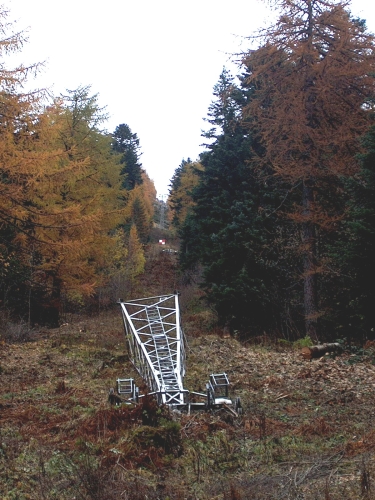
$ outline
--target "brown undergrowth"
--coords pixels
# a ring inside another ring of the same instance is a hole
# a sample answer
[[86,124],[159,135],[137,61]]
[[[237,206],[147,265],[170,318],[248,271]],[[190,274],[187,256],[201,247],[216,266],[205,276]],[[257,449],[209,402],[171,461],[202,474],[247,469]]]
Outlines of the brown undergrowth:
[[374,498],[375,415],[373,404],[375,395],[374,366],[371,359],[355,360],[348,354],[305,362],[291,346],[245,345],[230,337],[219,334],[199,333],[194,322],[189,324],[186,388],[200,392],[204,390],[209,374],[226,371],[231,382],[231,395],[240,398],[245,411],[238,418],[226,409],[188,414],[158,407],[151,397],[144,398],[141,405],[112,407],[108,402],[108,390],[120,376],[136,376],[138,385],[142,384],[130,365],[125,351],[120,311],[111,311],[96,317],[71,316],[59,329],[35,331],[21,342],[2,342],[0,358],[0,497],[5,499],[109,499],[115,498],[142,499],[277,499],[281,498],[330,499]]

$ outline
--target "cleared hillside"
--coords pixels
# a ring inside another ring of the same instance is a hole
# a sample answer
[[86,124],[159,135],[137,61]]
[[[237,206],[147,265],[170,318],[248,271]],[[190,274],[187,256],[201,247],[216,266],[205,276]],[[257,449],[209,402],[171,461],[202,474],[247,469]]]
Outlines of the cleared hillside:
[[364,355],[346,353],[336,358],[327,356],[311,362],[302,360],[298,349],[286,344],[271,345],[259,338],[257,345],[243,345],[235,339],[204,331],[208,312],[186,315],[185,327],[189,343],[186,388],[202,391],[211,372],[226,371],[232,384],[232,395],[241,397],[245,413],[238,419],[226,410],[188,415],[157,407],[150,398],[138,407],[111,407],[107,401],[108,391],[118,377],[134,375],[125,351],[120,311],[116,309],[95,317],[73,316],[58,329],[33,332],[24,342],[10,341],[2,344],[0,362],[1,377],[0,398],[0,494],[3,499],[110,499],[114,498],[143,499],[268,499],[373,498],[375,433],[374,426],[375,369],[371,349]]

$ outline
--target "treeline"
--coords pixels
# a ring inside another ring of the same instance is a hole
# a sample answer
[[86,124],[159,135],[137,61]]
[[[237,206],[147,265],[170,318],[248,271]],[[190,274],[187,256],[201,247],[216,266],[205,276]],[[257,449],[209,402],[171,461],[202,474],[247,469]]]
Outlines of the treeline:
[[268,333],[291,339],[306,335],[315,340],[334,338],[361,339],[375,337],[375,145],[374,102],[375,48],[373,35],[368,33],[364,21],[352,18],[346,2],[315,0],[280,1],[280,16],[276,23],[261,33],[259,48],[244,53],[240,60],[238,79],[224,69],[214,90],[214,100],[210,106],[207,121],[211,127],[205,134],[206,148],[197,162],[183,161],[172,178],[169,202],[175,226],[181,238],[180,263],[187,277],[200,281],[206,298],[217,311],[220,324],[246,336]]
[[145,260],[144,249],[152,223],[156,191],[140,162],[139,138],[123,123],[111,134],[102,129],[106,116],[98,104],[97,95],[91,95],[89,87],[82,87],[55,98],[50,98],[42,91],[24,93],[27,76],[38,71],[38,64],[28,67],[6,68],[6,56],[20,49],[25,40],[22,33],[14,33],[6,20],[6,10],[0,12],[0,127],[0,314],[9,314],[30,322],[57,324],[61,311],[90,305],[98,307],[128,294],[135,279],[143,270]]

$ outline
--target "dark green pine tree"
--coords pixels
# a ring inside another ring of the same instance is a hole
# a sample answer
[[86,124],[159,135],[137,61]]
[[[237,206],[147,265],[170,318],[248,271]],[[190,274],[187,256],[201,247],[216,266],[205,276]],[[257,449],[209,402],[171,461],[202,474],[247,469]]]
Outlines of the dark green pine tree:
[[375,211],[375,127],[372,127],[363,140],[363,144],[365,151],[360,157],[361,169],[357,175],[346,182],[346,197],[348,201],[347,216],[343,222],[340,236],[332,247],[332,258],[338,269],[333,298],[332,311],[334,311],[329,318],[340,335],[349,339],[363,342],[368,339],[375,339]]
[[123,166],[121,173],[123,179],[122,186],[124,189],[131,190],[137,185],[142,184],[142,165],[140,162],[140,155],[141,157],[139,139],[136,133],[132,133],[130,127],[126,124],[119,124],[116,128],[113,134],[112,149],[116,152],[122,154],[121,163]]
[[361,181],[357,185],[355,200],[354,219],[352,223],[353,227],[353,233],[355,237],[356,247],[352,253],[353,257],[352,265],[356,271],[356,282],[360,293],[357,302],[356,311],[361,324],[362,330],[367,337],[375,338],[375,310],[374,308],[375,300],[375,193],[375,128],[374,126],[364,139],[364,146],[367,151],[362,157],[362,167],[360,175]]
[[275,264],[277,256],[270,239],[274,238],[272,225],[276,217],[265,209],[278,202],[271,189],[266,189],[248,165],[251,159],[252,139],[242,122],[241,109],[252,92],[238,88],[229,72],[224,69],[214,90],[215,100],[210,107],[207,120],[212,127],[203,136],[210,141],[200,159],[205,169],[200,174],[200,182],[192,194],[195,205],[192,212],[188,215],[180,232],[182,242],[180,258],[183,269],[189,269],[200,263],[203,267],[203,285],[208,299],[215,307],[221,324],[228,324],[232,330],[237,329],[247,333],[255,333],[272,326],[276,328],[276,324],[281,315],[278,292],[279,272]]
[[18,311],[18,317],[20,311],[25,311],[25,304],[28,304],[30,285],[35,291],[38,287],[38,283],[32,281],[32,268],[25,265],[22,261],[22,247],[14,242],[16,233],[15,229],[4,224],[0,229],[0,308],[8,311],[13,314]]

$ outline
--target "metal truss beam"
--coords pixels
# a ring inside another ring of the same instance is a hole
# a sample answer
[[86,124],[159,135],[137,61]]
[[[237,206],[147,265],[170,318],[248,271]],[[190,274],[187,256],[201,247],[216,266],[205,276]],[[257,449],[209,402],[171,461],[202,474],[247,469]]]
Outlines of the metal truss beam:
[[137,299],[126,302],[119,300],[122,312],[126,337],[131,361],[152,392],[156,394],[159,404],[174,405],[186,405],[187,392],[183,386],[183,378],[185,374],[185,352],[183,334],[181,327],[178,294],[173,294]]

